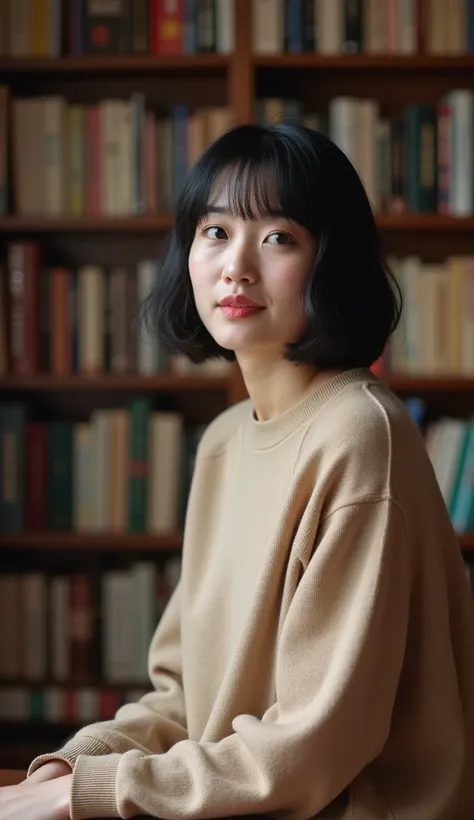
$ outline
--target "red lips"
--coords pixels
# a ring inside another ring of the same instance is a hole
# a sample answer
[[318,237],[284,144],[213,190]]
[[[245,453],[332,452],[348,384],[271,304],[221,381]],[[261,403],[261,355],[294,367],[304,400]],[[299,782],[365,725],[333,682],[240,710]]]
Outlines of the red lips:
[[243,295],[230,295],[225,297],[219,302],[219,306],[250,307],[259,308],[264,307],[252,299]]

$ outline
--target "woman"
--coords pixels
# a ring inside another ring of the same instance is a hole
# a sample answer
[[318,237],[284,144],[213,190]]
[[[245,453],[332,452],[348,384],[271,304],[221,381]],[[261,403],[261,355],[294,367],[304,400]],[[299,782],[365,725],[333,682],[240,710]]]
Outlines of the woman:
[[182,577],[152,641],[149,667],[154,692],[119,710],[114,720],[83,728],[60,750],[33,760],[25,784],[0,791],[0,817],[11,820],[116,817],[204,818],[255,814],[300,820],[312,817],[364,820],[471,820],[474,816],[473,756],[474,646],[469,597],[460,552],[420,434],[400,401],[368,369],[381,354],[400,314],[399,294],[381,258],[374,219],[363,187],[348,159],[330,140],[310,130],[282,125],[237,127],[212,145],[193,169],[178,204],[175,227],[159,284],[146,309],[164,345],[199,362],[217,356],[238,360],[250,399],[225,411],[209,425],[199,447],[186,520]]

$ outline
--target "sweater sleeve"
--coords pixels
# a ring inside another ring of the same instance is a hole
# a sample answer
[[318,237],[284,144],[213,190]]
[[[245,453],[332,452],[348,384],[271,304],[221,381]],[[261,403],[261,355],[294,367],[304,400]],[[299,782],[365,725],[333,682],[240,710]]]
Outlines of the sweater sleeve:
[[141,698],[138,702],[124,705],[117,711],[114,719],[93,724],[82,728],[58,751],[42,755],[33,760],[28,770],[28,776],[40,766],[51,760],[64,760],[74,769],[77,757],[82,754],[91,756],[115,753],[121,754],[133,749],[143,754],[154,754],[166,752],[171,746],[187,737],[185,706],[181,675],[180,606],[180,585],[179,582],[169,601],[151,642],[149,657],[149,673],[154,690]]
[[70,806],[72,820],[103,817],[129,818],[142,813],[163,818],[206,818],[248,814],[290,815],[297,820],[315,815],[335,799],[382,749],[387,738],[405,649],[409,603],[410,576],[403,517],[393,502],[384,499],[348,505],[331,513],[320,526],[317,539],[283,623],[277,649],[275,701],[263,715],[239,714],[232,722],[233,733],[218,742],[201,743],[185,738],[163,755],[152,755],[140,749],[92,758],[86,755],[79,755],[73,775]]

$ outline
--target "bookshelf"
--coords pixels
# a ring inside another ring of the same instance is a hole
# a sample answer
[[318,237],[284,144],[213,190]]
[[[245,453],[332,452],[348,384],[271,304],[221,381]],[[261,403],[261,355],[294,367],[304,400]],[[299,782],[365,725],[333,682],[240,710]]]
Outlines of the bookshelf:
[[[427,42],[427,28],[418,24],[412,54],[397,53],[392,41],[356,53],[343,53],[325,27],[334,54],[314,50],[285,54],[284,24],[275,13],[269,17],[268,31],[259,35],[267,53],[260,53],[254,42],[253,0],[234,0],[235,14],[230,21],[233,47],[226,41],[219,54],[217,33],[210,50],[196,53],[161,53],[149,42],[148,53],[82,54],[76,42],[57,44],[55,55],[10,53],[8,45],[0,41],[0,85],[8,89],[0,119],[0,187],[2,180],[2,133],[8,132],[8,203],[0,212],[0,264],[7,273],[9,246],[34,241],[41,252],[41,273],[63,266],[75,272],[91,264],[109,270],[122,266],[138,278],[140,261],[154,259],[173,223],[172,206],[149,191],[153,207],[117,214],[82,204],[81,214],[65,206],[57,214],[17,207],[19,199],[16,166],[20,157],[12,134],[14,100],[58,96],[76,107],[97,108],[104,99],[130,100],[133,94],[143,93],[146,109],[163,122],[176,105],[186,105],[188,113],[225,109],[227,125],[256,121],[258,100],[299,101],[308,115],[327,113],[332,100],[340,96],[377,102],[381,119],[393,120],[407,104],[427,103],[435,107],[454,89],[474,90],[474,39],[469,32],[469,42],[446,45]],[[87,422],[99,410],[107,412],[128,407],[132,399],[150,400],[158,412],[179,414],[187,431],[205,424],[221,410],[246,396],[241,377],[234,367],[224,374],[165,368],[150,372],[103,370],[91,374],[70,367],[60,374],[29,367],[17,373],[10,360],[0,373],[1,403],[21,402],[38,422],[63,421],[71,425]],[[84,531],[47,528],[0,533],[0,574],[43,574],[58,581],[57,597],[66,595],[61,581],[70,572],[84,580],[140,564],[155,565],[164,573],[168,559],[178,559],[183,533],[179,521],[166,532],[95,529]],[[33,755],[55,745],[70,734],[78,723],[92,720],[92,689],[109,693],[101,703],[102,715],[112,715],[119,695],[139,689],[139,680],[110,681],[106,675],[69,673],[65,686],[48,671],[38,678],[10,670],[9,677],[0,682],[0,702],[4,697],[11,720],[0,719],[0,766],[25,767]],[[465,213],[440,212],[436,207],[419,213],[408,207],[378,210],[377,219],[385,252],[400,259],[415,255],[432,266],[454,256],[474,257],[474,205]],[[447,416],[468,419],[474,414],[474,370],[428,373],[412,367],[406,372],[393,372],[388,358],[382,375],[402,398],[416,397],[424,401],[428,423]],[[203,15],[233,8],[230,0],[198,0]],[[474,533],[459,533],[459,542],[467,561],[474,550]],[[31,580],[33,593],[40,601],[44,591],[38,578]],[[74,691],[82,690],[79,714],[74,711]],[[209,34],[204,17],[199,24],[204,43]],[[88,602],[87,586],[81,586],[76,596]],[[156,581],[148,574],[143,582],[149,590]],[[362,36],[352,20],[351,39]],[[28,718],[24,717],[29,690],[32,694]],[[269,0],[277,11],[283,7],[281,0]],[[344,6],[339,0],[330,0],[331,8]],[[205,126],[213,134],[222,123]],[[65,697],[61,718],[58,697]],[[80,657],[84,651],[74,636]],[[45,10],[49,0],[40,0]]]

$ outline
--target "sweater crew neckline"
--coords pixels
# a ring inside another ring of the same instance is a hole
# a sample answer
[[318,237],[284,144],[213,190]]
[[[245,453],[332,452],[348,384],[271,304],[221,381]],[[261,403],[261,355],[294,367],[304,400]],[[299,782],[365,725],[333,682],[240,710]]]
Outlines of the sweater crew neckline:
[[295,430],[314,416],[324,404],[348,386],[355,383],[378,382],[377,376],[368,368],[354,368],[340,373],[318,387],[295,405],[277,417],[267,421],[258,421],[255,417],[253,405],[250,403],[249,416],[247,423],[247,441],[253,449],[265,449],[276,445],[292,434]]

